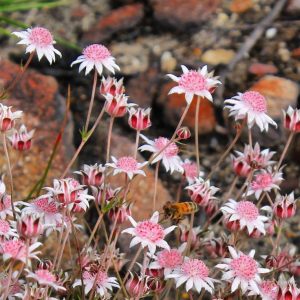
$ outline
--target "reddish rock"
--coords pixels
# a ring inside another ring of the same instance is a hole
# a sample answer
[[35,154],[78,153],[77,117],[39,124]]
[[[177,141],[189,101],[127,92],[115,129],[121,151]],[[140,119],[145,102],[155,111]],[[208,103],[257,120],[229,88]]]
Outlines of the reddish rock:
[[[176,84],[169,82],[163,86],[159,102],[164,105],[164,113],[168,122],[175,127],[176,127],[182,112],[186,105],[184,94],[174,94],[168,95],[169,90]],[[199,117],[199,132],[203,134],[208,133],[214,130],[216,124],[216,120],[213,106],[211,102],[206,99],[202,99],[201,101]],[[186,116],[183,124],[187,126],[192,130],[194,127],[195,119],[196,99],[194,99]]]
[[248,69],[249,73],[253,74],[257,76],[262,76],[268,74],[276,74],[278,71],[277,67],[272,64],[254,63],[252,63]]
[[186,1],[178,0],[151,0],[154,12],[154,16],[156,20],[165,25],[174,27],[180,30],[187,26],[192,25],[198,25],[201,23],[206,21],[216,10],[219,6],[221,2],[220,0],[184,0]]
[[101,41],[110,37],[115,33],[124,30],[129,29],[137,25],[142,19],[144,15],[144,9],[143,4],[129,4],[131,5],[126,5],[119,8],[111,11],[105,16],[100,18],[97,24],[96,24],[88,31],[83,35],[83,40],[91,42],[97,42]]
[[254,1],[252,0],[233,0],[230,5],[230,9],[233,13],[237,13],[240,14],[245,12],[252,8],[254,5]]
[[[36,181],[40,179],[49,159],[55,141],[60,129],[66,107],[65,101],[59,93],[57,80],[50,76],[45,76],[35,71],[29,69],[25,73],[21,81],[17,83],[15,87],[7,99],[2,102],[6,105],[13,106],[13,110],[21,110],[25,113],[22,122],[30,129],[36,129],[31,150],[20,157],[16,151],[10,150],[10,157],[14,163],[20,158],[19,162],[14,166],[13,175],[15,184],[16,196],[21,197],[27,196]],[[53,164],[46,184],[52,184],[52,179],[56,177],[60,177],[73,151],[72,140],[72,134],[70,131],[71,122],[67,127],[63,140]],[[8,85],[19,70],[19,66],[9,61],[1,61],[0,70],[0,78],[5,87]],[[5,167],[4,158],[2,154],[0,164]]]

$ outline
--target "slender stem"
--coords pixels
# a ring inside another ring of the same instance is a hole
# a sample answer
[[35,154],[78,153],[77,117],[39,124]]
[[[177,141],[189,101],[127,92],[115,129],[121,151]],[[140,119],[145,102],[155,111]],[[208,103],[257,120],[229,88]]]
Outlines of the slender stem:
[[248,128],[248,133],[249,145],[252,149],[253,142],[252,141],[252,135],[251,128]]
[[100,215],[99,215],[98,219],[95,225],[91,234],[90,235],[88,242],[87,242],[85,247],[86,247],[87,250],[90,245],[96,233],[98,228],[99,228],[99,224],[100,225],[103,218],[103,214],[102,214]]
[[115,117],[111,117],[110,120],[108,132],[107,145],[106,159],[106,163],[110,162],[109,161],[110,153],[111,140],[112,134],[112,130],[114,122]]
[[294,136],[294,132],[292,131],[291,131],[287,141],[285,145],[284,149],[282,153],[278,163],[276,167],[276,171],[278,171],[285,157],[289,147],[291,143]]
[[138,130],[136,134],[135,148],[134,153],[134,157],[136,160],[137,156],[139,143],[140,134],[140,130]]
[[193,230],[194,218],[195,214],[194,212],[191,214],[190,225],[188,237],[187,243],[186,247],[185,252],[187,255],[190,253],[190,249],[192,241]]
[[282,231],[282,226],[283,222],[280,220],[279,219],[279,224],[277,236],[275,244],[275,247],[273,249],[273,253],[276,252],[277,252],[277,254],[279,253],[279,249],[280,239]]
[[190,107],[190,104],[188,104],[185,108],[185,109],[180,119],[174,132],[172,136],[171,140],[174,140],[176,136],[177,131],[181,126],[188,111]]
[[156,207],[156,201],[157,193],[158,177],[160,162],[161,161],[157,162],[155,170],[155,180],[154,187],[153,202],[153,211],[155,211]]
[[196,105],[195,116],[195,147],[196,153],[197,171],[199,175],[200,169],[200,161],[199,144],[199,115],[200,109],[201,97],[198,96]]
[[14,220],[16,221],[16,215],[14,206],[13,201],[13,196],[14,190],[13,181],[11,165],[9,155],[7,146],[6,137],[5,133],[3,133],[3,144],[5,155],[7,161],[8,171],[10,179],[10,184],[11,202],[11,206]]
[[71,227],[69,224],[68,227],[65,233],[65,236],[63,242],[61,246],[61,249],[59,257],[57,263],[56,268],[57,272],[59,270],[62,258],[66,243],[69,237],[70,229],[71,231]]
[[7,284],[4,294],[3,299],[7,299],[7,297],[9,293],[9,288],[11,283],[13,271],[13,261],[10,262],[8,277],[7,278],[6,286]]
[[95,67],[94,77],[93,81],[92,92],[90,101],[89,106],[87,117],[85,125],[85,133],[86,131],[87,133],[90,120],[92,110],[95,94],[97,82],[97,78],[98,76],[96,68]]
[[174,202],[179,202],[181,194],[183,182],[184,181],[184,177],[182,176],[181,175],[181,179],[177,189],[176,197],[176,201]]
[[247,195],[249,188],[251,184],[252,179],[254,171],[252,170],[251,170],[246,179],[244,183],[236,197],[237,201],[243,193],[245,188],[247,187],[247,189],[245,195]]

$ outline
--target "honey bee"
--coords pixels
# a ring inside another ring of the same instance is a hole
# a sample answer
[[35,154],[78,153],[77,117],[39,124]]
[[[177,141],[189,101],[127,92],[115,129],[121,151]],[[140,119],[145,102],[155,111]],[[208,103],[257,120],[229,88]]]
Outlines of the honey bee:
[[163,206],[163,207],[165,218],[169,218],[173,220],[179,222],[182,218],[183,220],[184,215],[186,215],[194,213],[198,211],[198,206],[197,204],[193,202],[189,202],[173,203],[169,201]]

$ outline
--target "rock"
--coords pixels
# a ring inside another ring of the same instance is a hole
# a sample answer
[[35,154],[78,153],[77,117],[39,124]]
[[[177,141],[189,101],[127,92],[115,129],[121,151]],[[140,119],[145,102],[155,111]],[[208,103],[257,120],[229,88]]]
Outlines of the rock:
[[230,5],[230,10],[234,13],[240,14],[243,13],[247,12],[250,9],[254,7],[254,1],[252,0],[233,0]]
[[235,53],[233,50],[227,49],[213,49],[205,51],[201,58],[202,62],[213,65],[223,64],[227,64],[232,60],[235,55]]
[[[159,99],[159,103],[164,106],[164,114],[170,125],[176,127],[182,113],[182,112],[186,105],[186,101],[183,94],[174,94],[168,95],[169,90],[175,85],[172,81],[164,85],[161,92]],[[214,111],[212,103],[206,99],[202,99],[201,101],[199,119],[199,132],[203,134],[208,133],[214,130],[216,124],[216,120]],[[184,125],[188,126],[193,131],[195,120],[195,114],[196,102],[194,98],[188,113],[185,118]]]
[[[9,98],[3,101],[3,104],[13,106],[13,110],[21,110],[25,113],[22,122],[30,129],[36,129],[31,150],[20,157],[18,153],[11,149],[10,154],[11,159],[14,164],[13,174],[15,190],[15,196],[19,199],[26,197],[34,185],[41,177],[46,166],[56,139],[60,129],[66,108],[65,103],[65,99],[59,94],[58,83],[53,77],[43,75],[29,68],[25,73],[21,81],[17,83]],[[70,120],[67,127],[57,154],[55,158],[45,185],[52,185],[52,179],[60,177],[68,161],[73,153],[72,136],[72,123]],[[2,60],[0,67],[0,77],[3,84],[7,86],[19,71],[19,66],[7,60]],[[6,163],[3,155],[1,155],[1,163],[2,168],[1,173],[6,172]]]
[[140,73],[145,71],[148,69],[149,59],[149,49],[148,49],[142,45],[138,42],[130,44],[124,42],[116,43],[111,46],[111,50],[116,59],[117,62],[120,67],[122,73],[126,75],[130,75]]
[[152,5],[155,19],[162,24],[168,26],[181,30],[185,29],[187,26],[194,25],[198,25],[208,20],[208,19],[216,10],[219,6],[221,2],[220,0],[184,0],[186,1],[178,0],[150,0]]
[[130,100],[136,103],[143,108],[152,107],[154,98],[157,92],[158,86],[158,73],[157,69],[153,68],[149,68],[146,72],[140,74],[134,78],[130,79],[126,85],[126,94],[129,96]]
[[164,72],[169,73],[175,70],[177,64],[177,60],[174,57],[170,51],[167,51],[163,53],[161,57],[161,70]]
[[266,38],[268,39],[272,39],[276,36],[277,32],[277,28],[272,27],[272,28],[267,29],[265,33]]
[[259,76],[262,76],[268,74],[276,74],[278,71],[277,67],[272,64],[256,63],[252,63],[248,69],[249,73]]
[[144,9],[143,4],[129,4],[113,10],[109,12],[106,16],[100,18],[100,20],[88,31],[84,33],[83,38],[84,41],[94,42],[97,43],[104,40],[110,38],[114,34],[120,31],[130,29],[136,26],[142,19],[144,15]]
[[291,53],[291,56],[294,58],[300,58],[300,48],[295,48],[297,49],[293,49]]
[[300,0],[290,0],[288,3],[286,10],[288,13],[292,14],[296,14],[300,12]]

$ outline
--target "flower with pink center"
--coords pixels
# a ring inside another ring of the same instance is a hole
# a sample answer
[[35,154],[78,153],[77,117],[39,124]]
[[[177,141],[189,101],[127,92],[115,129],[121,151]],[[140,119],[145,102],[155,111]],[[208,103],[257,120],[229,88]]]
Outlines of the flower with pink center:
[[51,33],[46,29],[42,27],[37,27],[33,28],[29,28],[25,31],[11,33],[22,39],[17,44],[23,44],[27,46],[26,53],[33,53],[35,50],[40,61],[44,55],[51,65],[55,60],[55,54],[61,57],[61,52],[56,49],[52,46],[56,43]]
[[38,268],[35,272],[29,272],[31,271],[27,270],[27,278],[30,278],[37,282],[40,286],[45,287],[50,287],[57,291],[66,291],[66,290],[61,284],[59,280],[57,275],[53,274],[52,272],[47,269]]
[[165,249],[159,252],[154,256],[150,256],[156,260],[149,264],[149,269],[159,269],[157,270],[163,269],[164,271],[164,276],[166,276],[170,274],[174,269],[179,267],[183,262],[183,253],[186,247],[186,243],[183,243],[179,248],[179,249],[174,248],[172,249]]
[[189,105],[192,101],[194,96],[198,96],[201,97],[206,98],[211,101],[213,101],[212,94],[215,89],[221,82],[216,78],[218,77],[213,77],[213,72],[208,73],[206,66],[197,70],[189,70],[183,65],[181,66],[183,73],[179,78],[171,74],[166,75],[179,84],[172,88],[169,92],[169,94],[177,93],[180,94],[185,94],[185,99]]
[[[0,192],[0,219],[6,219],[7,216],[13,217],[13,215],[11,203],[11,196],[6,194],[7,193],[1,194]],[[14,202],[14,206],[15,212],[20,213],[20,209],[17,206],[21,203],[17,202]]]
[[141,151],[147,151],[151,152],[155,154],[155,158],[152,160],[151,164],[156,163],[161,160],[167,172],[170,170],[171,174],[176,171],[183,173],[184,169],[183,169],[180,157],[178,155],[179,150],[176,144],[168,139],[163,137],[159,137],[153,141],[148,139],[147,137],[141,134],[142,139],[148,144],[143,145],[138,149]]
[[186,179],[187,180],[189,185],[190,185],[194,184],[196,180],[199,176],[198,168],[196,163],[191,161],[192,160],[186,159],[182,162],[182,166],[184,170],[184,172],[183,174]]
[[124,94],[125,90],[123,83],[123,78],[122,78],[119,80],[116,79],[116,78],[108,76],[107,78],[103,77],[101,81],[100,90],[100,92],[103,96],[109,94],[115,97],[118,95]]
[[259,215],[259,211],[257,207],[253,203],[249,201],[244,201],[237,202],[233,199],[229,199],[229,200],[221,209],[224,215],[225,223],[229,223],[229,229],[230,227],[230,222],[235,222],[237,229],[242,230],[246,228],[249,234],[250,234],[256,229],[265,235],[265,227],[264,223],[269,219],[265,216]]
[[148,163],[146,162],[142,163],[138,163],[136,159],[132,157],[128,156],[120,157],[122,158],[116,159],[113,155],[112,158],[113,163],[107,163],[106,166],[114,169],[113,174],[114,175],[121,173],[125,173],[131,181],[134,175],[141,175],[146,176],[145,172],[141,169]]
[[276,123],[267,115],[267,103],[265,97],[259,93],[255,91],[248,91],[244,93],[238,93],[238,95],[230,99],[225,100],[225,108],[228,108],[230,111],[230,116],[234,116],[236,121],[237,120],[243,119],[247,118],[247,124],[249,128],[252,128],[254,124],[257,124],[261,131],[268,131],[269,125],[270,124],[277,127]]
[[296,133],[300,132],[300,110],[298,109],[293,109],[290,105],[285,113],[285,111],[283,111],[284,117],[284,127],[289,130]]
[[21,118],[23,114],[23,112],[22,111],[18,111],[12,112],[11,109],[13,107],[9,106],[6,106],[1,103],[0,104],[0,131],[3,133],[8,131],[12,129],[15,125],[15,121]]
[[27,130],[25,126],[23,125],[22,124],[18,132],[15,128],[13,134],[7,137],[11,143],[13,149],[20,151],[25,151],[30,149],[31,148],[32,140],[34,134],[34,130],[32,130],[29,132],[27,132]]
[[83,170],[73,172],[80,175],[82,175],[82,182],[84,185],[93,186],[100,186],[103,180],[103,175],[105,171],[105,167],[101,164],[97,164],[97,163],[93,165],[88,165],[84,164],[83,166]]
[[[18,280],[19,276],[18,277],[19,272],[18,271],[14,271],[13,273],[12,271],[12,279],[10,282],[10,288],[9,290],[7,299],[10,300],[15,300],[17,296],[18,293],[19,295],[22,291],[22,287],[24,283],[24,280]],[[2,295],[3,296],[7,286],[9,283],[8,274],[3,272],[1,273],[0,274],[0,295]],[[1,297],[1,300],[5,298]]]
[[0,241],[4,240],[3,239],[3,238],[7,239],[11,237],[17,237],[17,235],[15,229],[11,227],[10,223],[8,221],[1,219],[0,220]]
[[[41,252],[35,252],[33,251],[42,245],[42,244],[38,242],[36,242],[30,245],[27,250],[26,245],[24,241],[16,238],[17,239],[13,239],[5,241],[0,242],[0,252],[3,256],[3,260],[5,261],[10,259],[22,261],[24,264],[28,260],[33,259],[31,258],[38,259],[38,258],[39,257],[35,256]],[[28,256],[27,258],[27,254],[28,252]]]
[[194,287],[199,294],[203,288],[211,294],[212,294],[214,289],[214,279],[209,277],[209,271],[208,267],[204,263],[204,262],[198,259],[194,259],[185,257],[184,262],[170,274],[165,278],[174,278],[176,282],[176,288],[177,288],[186,282],[185,288],[187,292]]
[[26,208],[23,208],[22,212],[26,214],[40,214],[44,216],[44,225],[49,226],[56,226],[56,223],[62,221],[62,215],[59,210],[56,203],[53,199],[49,194],[45,194],[47,195],[42,195],[34,200],[30,202],[25,202],[21,203],[24,204]]
[[[262,281],[260,285],[259,284],[260,296],[262,299],[263,300],[273,300],[277,299],[278,292],[279,288],[278,284],[276,282],[269,280],[265,280],[267,281]],[[255,295],[251,292],[247,295],[250,296]]]
[[128,122],[130,127],[138,131],[141,131],[146,129],[150,127],[152,123],[151,122],[150,118],[151,108],[143,109],[139,107],[137,108],[132,107],[132,108],[129,109],[129,117]]
[[232,159],[233,165],[234,170],[237,175],[243,177],[247,177],[250,173],[251,169],[263,169],[275,163],[271,159],[275,152],[271,151],[268,149],[261,151],[258,143],[256,143],[253,149],[250,145],[245,145],[244,152],[235,151],[236,156],[232,155]]
[[293,192],[288,195],[283,196],[279,194],[276,197],[276,199],[273,208],[274,214],[279,218],[284,219],[293,217],[295,215],[297,206],[296,203],[296,201],[294,197],[294,192]]
[[[97,270],[96,272],[92,272],[84,271],[82,275],[85,293],[87,295],[92,289],[94,285],[95,287],[95,292],[101,296],[101,298],[108,294],[109,290],[111,293],[113,289],[113,287],[119,288],[120,287],[115,277],[108,277],[107,273],[101,270]],[[73,287],[79,286],[83,285],[81,279],[76,279],[76,280],[73,285]]]
[[210,186],[210,182],[209,180],[205,181],[200,177],[196,178],[195,179],[195,183],[186,187],[192,200],[193,201],[199,205],[204,207],[208,204],[210,200],[216,199],[214,195],[219,189],[213,186]]
[[254,194],[257,200],[260,196],[263,192],[269,192],[273,190],[277,190],[280,189],[279,186],[283,179],[281,169],[275,172],[274,172],[269,168],[266,170],[261,170],[261,172],[257,174],[250,184],[250,187],[248,191],[247,196]]
[[111,54],[109,50],[104,46],[100,44],[92,44],[85,48],[82,53],[71,65],[71,68],[75,64],[80,64],[79,69],[79,73],[85,68],[85,75],[89,74],[94,67],[101,77],[103,71],[103,67],[104,67],[114,74],[115,70],[120,70],[119,66],[115,62],[115,58]]
[[129,248],[141,243],[143,248],[148,247],[150,254],[154,254],[156,250],[156,247],[160,247],[169,250],[170,248],[167,242],[164,240],[165,236],[176,228],[176,226],[171,226],[165,229],[158,223],[159,217],[159,211],[155,211],[149,220],[141,221],[137,223],[131,216],[127,217],[133,226],[134,227],[123,230],[122,233],[128,233],[135,237],[131,241]]
[[112,117],[116,118],[118,117],[122,117],[126,114],[128,107],[130,107],[134,105],[135,104],[129,104],[128,102],[128,98],[129,97],[124,94],[119,94],[115,96],[113,96],[109,94],[104,95],[104,96],[106,100],[104,106],[105,111]]
[[234,249],[233,247],[229,246],[228,248],[232,258],[224,258],[221,263],[215,267],[224,270],[224,275],[223,273],[222,279],[231,283],[231,292],[234,292],[240,287],[243,295],[248,292],[250,292],[254,295],[259,295],[260,293],[259,286],[261,282],[260,274],[270,272],[270,270],[265,268],[261,268],[254,258],[255,250],[251,250],[249,254],[247,255],[240,251]]

